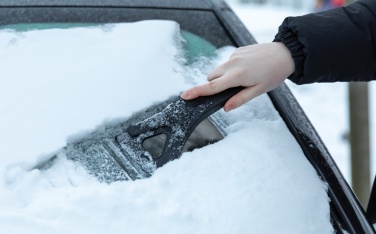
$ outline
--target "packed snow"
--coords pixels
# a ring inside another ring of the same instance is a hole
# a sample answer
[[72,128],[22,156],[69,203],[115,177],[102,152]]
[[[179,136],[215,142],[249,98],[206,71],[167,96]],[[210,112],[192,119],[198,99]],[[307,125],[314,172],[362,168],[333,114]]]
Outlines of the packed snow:
[[[178,94],[194,83],[205,82],[207,67],[186,67],[183,60],[182,42],[179,27],[174,21],[142,21],[144,22],[65,28],[17,30],[0,29],[0,74],[2,81],[0,88],[0,207],[0,233],[217,233],[334,233],[329,218],[329,199],[326,192],[327,187],[320,179],[266,95],[262,95],[251,102],[229,113],[220,112],[228,124],[226,137],[221,141],[189,153],[157,170],[151,178],[134,181],[116,182],[109,184],[99,182],[80,165],[66,159],[60,149],[73,137],[100,130],[106,123],[125,119],[133,113]],[[55,166],[45,171],[29,169],[55,152],[59,155]],[[211,59],[211,66],[227,60],[235,48],[228,47],[217,50],[217,55]],[[186,76],[190,71],[194,76]]]

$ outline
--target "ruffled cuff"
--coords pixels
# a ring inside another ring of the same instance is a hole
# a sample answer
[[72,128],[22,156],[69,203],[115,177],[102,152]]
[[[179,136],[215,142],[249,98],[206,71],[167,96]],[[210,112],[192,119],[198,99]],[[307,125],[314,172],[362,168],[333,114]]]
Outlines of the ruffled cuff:
[[298,37],[298,36],[291,31],[288,26],[290,16],[283,21],[283,22],[279,28],[278,33],[277,33],[273,42],[281,42],[285,44],[285,45],[289,50],[294,61],[295,67],[295,71],[287,78],[289,79],[293,82],[297,84],[300,84],[300,79],[303,75],[304,69],[304,63],[306,58],[303,51],[303,45],[299,42]]

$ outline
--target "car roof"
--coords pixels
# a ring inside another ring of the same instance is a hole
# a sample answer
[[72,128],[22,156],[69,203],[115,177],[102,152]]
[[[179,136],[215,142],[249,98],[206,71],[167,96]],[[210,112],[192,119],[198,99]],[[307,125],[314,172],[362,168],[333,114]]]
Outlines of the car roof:
[[20,6],[24,7],[29,6],[89,6],[105,6],[112,7],[110,6],[123,7],[136,7],[165,8],[188,9],[197,9],[208,10],[213,8],[212,4],[210,0],[191,0],[187,1],[175,0],[115,0],[105,0],[107,1],[99,0],[16,0],[18,1],[10,0],[0,0],[0,6]]

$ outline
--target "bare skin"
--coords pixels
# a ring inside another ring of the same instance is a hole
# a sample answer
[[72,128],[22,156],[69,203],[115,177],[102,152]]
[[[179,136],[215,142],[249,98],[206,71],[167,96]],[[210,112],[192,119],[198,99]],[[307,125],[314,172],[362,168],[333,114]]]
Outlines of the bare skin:
[[220,65],[210,72],[207,77],[209,82],[204,84],[193,87],[183,93],[181,97],[186,100],[194,99],[200,96],[207,96],[215,94],[232,87],[236,87],[241,86],[246,88],[236,94],[225,103],[224,108],[226,112],[230,111],[240,106],[256,97],[277,87],[290,75],[295,71],[295,65],[290,52],[283,43],[277,42],[252,45],[236,49],[227,62]]

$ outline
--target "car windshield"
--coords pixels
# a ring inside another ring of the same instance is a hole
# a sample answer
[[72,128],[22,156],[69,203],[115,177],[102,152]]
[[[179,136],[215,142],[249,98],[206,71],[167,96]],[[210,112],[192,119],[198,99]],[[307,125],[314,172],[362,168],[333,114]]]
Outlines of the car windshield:
[[[291,134],[266,94],[229,113],[220,110],[198,126],[186,145],[182,157],[163,166],[150,178],[133,181],[138,176],[113,166],[115,162],[109,162],[108,152],[118,155],[117,146],[106,138],[117,134],[123,123],[133,118],[141,120],[168,105],[169,100],[191,86],[206,82],[206,74],[217,65],[227,60],[235,48],[230,45],[220,48],[191,32],[184,30],[175,21],[150,20],[131,23],[91,24],[15,24],[0,27],[0,75],[2,79],[0,89],[0,141],[0,173],[6,177],[1,183],[0,195],[2,199],[0,216],[10,215],[19,227],[27,228],[31,233],[55,229],[66,223],[71,224],[64,231],[82,230],[86,232],[94,230],[108,230],[108,226],[116,226],[131,233],[192,233],[247,233],[251,226],[254,233],[265,233],[265,225],[270,232],[299,233],[333,233],[326,187],[305,157],[299,145]],[[152,153],[159,154],[165,139],[156,138],[143,144]],[[79,211],[75,215],[59,213],[60,206]],[[53,165],[43,165],[50,157],[54,158]],[[93,218],[96,206],[100,212]],[[98,156],[98,160],[83,154]],[[25,217],[34,217],[30,223]],[[90,225],[82,224],[84,218]]]

